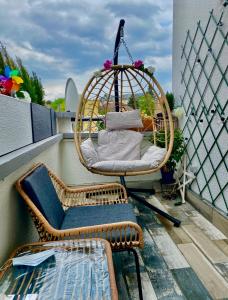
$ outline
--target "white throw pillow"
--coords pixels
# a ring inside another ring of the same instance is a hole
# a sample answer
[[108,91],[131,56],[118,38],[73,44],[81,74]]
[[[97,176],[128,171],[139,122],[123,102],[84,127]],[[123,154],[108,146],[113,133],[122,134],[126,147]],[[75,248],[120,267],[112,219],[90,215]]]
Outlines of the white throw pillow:
[[125,129],[136,128],[142,128],[143,126],[142,120],[141,118],[140,111],[138,110],[132,110],[134,111],[122,112],[108,112],[106,115],[106,129],[111,130]]
[[140,145],[143,139],[143,135],[141,133],[129,130],[119,130],[111,131],[101,130],[98,134],[98,145],[97,149],[99,161],[122,160],[140,160]]
[[89,138],[87,139],[81,143],[81,146],[80,146],[83,157],[85,160],[88,166],[90,167],[97,162],[98,162],[98,155],[96,151],[93,143],[91,139],[92,138]]
[[92,166],[93,168],[105,171],[121,172],[138,171],[147,170],[151,168],[150,165],[150,163],[145,161],[139,160],[126,161],[122,161],[118,160],[119,161],[113,160],[109,161],[101,161],[96,163]]
[[142,160],[150,163],[151,168],[155,168],[159,166],[159,165],[163,160],[167,152],[168,151],[164,148],[161,148],[154,145],[152,146],[150,146],[144,154],[141,159]]

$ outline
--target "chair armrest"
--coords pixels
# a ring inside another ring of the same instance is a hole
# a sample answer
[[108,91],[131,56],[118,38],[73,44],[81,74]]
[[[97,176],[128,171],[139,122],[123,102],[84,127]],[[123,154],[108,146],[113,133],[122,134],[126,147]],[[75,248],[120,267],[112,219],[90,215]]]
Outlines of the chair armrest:
[[[96,225],[92,226],[62,230],[58,230],[53,228],[51,231],[49,227],[49,232],[54,240],[59,238],[59,240],[69,238],[102,238],[107,240],[110,242],[112,249],[120,249],[127,248],[138,247],[142,248],[144,245],[143,232],[140,226],[136,223],[128,221],[124,221],[126,222],[121,222],[109,224]],[[117,241],[117,233],[119,237]]]
[[121,184],[115,183],[107,184],[92,186],[77,188],[66,188],[64,194],[64,198],[62,194],[61,200],[62,204],[66,207],[80,206],[93,205],[105,205],[123,203],[128,203],[128,200],[126,190]]

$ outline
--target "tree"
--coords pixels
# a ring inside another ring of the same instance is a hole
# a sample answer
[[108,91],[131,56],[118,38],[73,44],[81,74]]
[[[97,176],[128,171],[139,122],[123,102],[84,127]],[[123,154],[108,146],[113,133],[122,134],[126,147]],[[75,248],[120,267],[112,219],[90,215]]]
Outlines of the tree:
[[40,80],[37,76],[35,72],[33,72],[32,75],[31,80],[33,87],[34,92],[36,99],[36,103],[41,104],[39,105],[44,105],[44,95],[45,95],[43,87]]
[[0,74],[3,74],[4,72],[4,67],[5,65],[3,56],[0,50]]
[[59,98],[55,99],[52,103],[51,101],[51,108],[56,111],[58,112],[61,111],[59,112],[64,112],[65,110],[65,99],[63,98]]

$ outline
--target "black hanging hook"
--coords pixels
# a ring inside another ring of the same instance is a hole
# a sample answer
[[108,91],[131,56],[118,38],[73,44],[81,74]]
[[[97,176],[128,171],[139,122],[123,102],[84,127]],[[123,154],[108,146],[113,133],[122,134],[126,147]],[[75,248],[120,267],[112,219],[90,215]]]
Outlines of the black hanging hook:
[[123,38],[124,34],[124,28],[125,20],[123,19],[121,19],[119,25],[116,37],[114,51],[114,62],[113,60],[114,65],[118,65],[118,54],[119,46],[121,38]]
[[[118,65],[118,54],[121,38],[123,38],[124,33],[123,28],[124,28],[125,20],[123,19],[121,19],[119,25],[116,37],[114,50],[114,54],[113,63],[114,65]],[[118,78],[115,78],[114,83],[115,102],[115,111],[118,112],[119,112],[119,100],[118,83]]]

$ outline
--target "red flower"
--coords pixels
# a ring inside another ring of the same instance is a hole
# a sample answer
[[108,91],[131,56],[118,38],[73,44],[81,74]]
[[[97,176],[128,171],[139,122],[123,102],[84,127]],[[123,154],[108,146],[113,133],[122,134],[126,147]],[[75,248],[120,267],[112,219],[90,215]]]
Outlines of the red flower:
[[104,64],[105,65],[103,65],[105,70],[110,70],[112,67],[112,61],[110,60],[106,60]]
[[144,61],[138,60],[134,62],[134,67],[137,68],[141,68],[139,67],[143,66],[143,62]]

